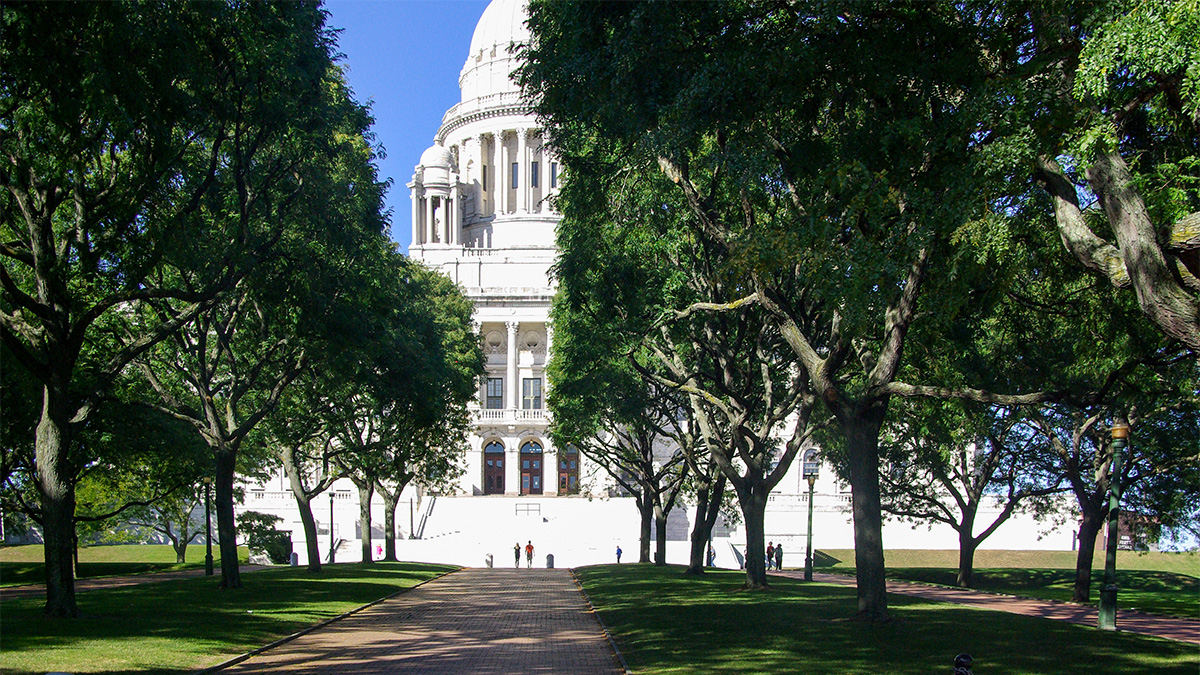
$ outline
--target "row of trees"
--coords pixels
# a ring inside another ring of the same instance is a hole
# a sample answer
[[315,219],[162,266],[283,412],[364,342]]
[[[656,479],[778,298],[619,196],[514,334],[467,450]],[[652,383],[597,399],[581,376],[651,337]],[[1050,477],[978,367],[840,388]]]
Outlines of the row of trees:
[[398,492],[412,479],[440,480],[450,472],[444,456],[459,441],[482,362],[466,301],[452,283],[402,258],[388,239],[368,110],[354,101],[334,57],[335,37],[316,3],[116,3],[75,5],[5,4],[1,59],[0,145],[3,149],[0,325],[4,362],[4,510],[23,509],[43,528],[47,574],[47,614],[77,616],[72,561],[79,522],[98,521],[173,497],[188,501],[202,475],[213,476],[224,587],[239,588],[234,507],[237,478],[281,462],[289,472],[308,535],[310,565],[320,568],[309,501],[341,474]]
[[[605,417],[627,427],[660,414],[600,405],[606,391],[664,387],[696,431],[681,452],[712,461],[736,492],[748,535],[747,586],[763,586],[762,513],[767,494],[802,447],[815,440],[851,485],[860,615],[887,620],[882,533],[884,508],[911,519],[947,518],[962,531],[964,583],[969,583],[970,554],[991,525],[977,532],[973,517],[983,497],[1007,499],[1004,517],[1021,503],[1069,487],[1080,507],[1080,561],[1089,567],[1109,483],[1110,420],[1132,422],[1137,455],[1123,479],[1161,524],[1196,518],[1200,318],[1196,223],[1200,221],[1196,2],[1131,1],[1108,3],[959,2],[955,3],[533,3],[522,78],[571,174],[561,192],[554,388],[549,402],[566,435],[595,433]],[[963,458],[968,440],[984,451]]]

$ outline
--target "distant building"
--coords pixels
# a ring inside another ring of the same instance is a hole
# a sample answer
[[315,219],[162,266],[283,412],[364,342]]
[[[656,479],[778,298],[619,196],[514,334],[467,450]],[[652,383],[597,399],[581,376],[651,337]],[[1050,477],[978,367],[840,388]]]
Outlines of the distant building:
[[[547,200],[558,192],[562,168],[511,75],[517,64],[514,46],[527,41],[526,0],[492,0],[477,24],[459,80],[462,100],[446,112],[431,147],[422,153],[410,183],[413,231],[409,255],[455,280],[477,307],[474,320],[482,336],[487,373],[472,410],[474,428],[462,454],[463,475],[454,494],[426,495],[411,487],[403,496],[397,517],[401,558],[482,566],[488,553],[502,566],[513,543],[533,540],[539,557],[554,553],[558,567],[611,561],[616,544],[636,552],[639,520],[636,506],[600,468],[571,449],[556,448],[547,436],[546,367],[555,338],[548,314],[554,287],[549,271],[556,258],[555,228],[560,218]],[[802,565],[809,490],[798,460],[767,502],[766,538],[785,545],[785,566]],[[849,490],[827,466],[816,485],[814,531],[818,549],[853,548]],[[334,486],[327,508],[315,507],[324,552],[332,541],[346,540],[337,560],[359,559],[358,493],[347,479]],[[1071,549],[1072,530],[1052,527],[1046,534],[1031,518],[1016,516],[986,542],[984,548]],[[279,477],[249,490],[242,508],[281,515],[303,561],[302,528],[285,479]],[[884,535],[887,548],[957,549],[957,535],[949,528],[888,523]],[[668,530],[668,562],[686,563],[692,512],[682,503],[671,514]],[[713,533],[718,566],[738,567],[746,536],[741,529],[720,523]],[[373,529],[383,527],[382,501],[373,506]],[[382,544],[382,528],[371,535]]]

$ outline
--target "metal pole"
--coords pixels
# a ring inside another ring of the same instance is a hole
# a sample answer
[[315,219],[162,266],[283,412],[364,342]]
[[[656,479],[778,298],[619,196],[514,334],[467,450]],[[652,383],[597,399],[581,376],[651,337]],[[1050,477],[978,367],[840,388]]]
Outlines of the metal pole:
[[329,497],[330,503],[330,521],[329,525],[330,537],[330,547],[328,561],[331,565],[334,563],[335,548],[334,545],[334,494],[331,489]]
[[1120,476],[1122,469],[1123,458],[1122,453],[1126,446],[1129,429],[1126,422],[1121,416],[1114,420],[1112,431],[1112,468],[1109,476],[1110,496],[1108,528],[1104,579],[1105,583],[1101,591],[1098,618],[1098,628],[1105,630],[1116,630],[1116,616],[1118,587],[1116,583],[1116,560],[1119,531]]
[[815,489],[816,476],[812,475],[808,476],[809,491],[808,508],[807,541],[804,574],[804,581],[813,581],[813,551],[812,547],[813,533],[814,489]]
[[204,479],[205,489],[205,506],[206,528],[206,545],[205,568],[205,576],[211,576],[214,574],[214,568],[212,551],[211,532],[210,493],[211,483],[211,478],[207,477]]
[[413,537],[414,527],[414,508],[413,499],[410,498],[410,533],[408,536],[409,540]]

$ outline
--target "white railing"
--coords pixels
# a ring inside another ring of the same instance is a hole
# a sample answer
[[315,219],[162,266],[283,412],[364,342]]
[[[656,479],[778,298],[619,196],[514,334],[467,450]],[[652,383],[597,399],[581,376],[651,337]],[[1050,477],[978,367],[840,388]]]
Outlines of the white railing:
[[472,411],[475,424],[513,424],[520,423],[547,424],[550,417],[547,410],[541,409],[476,409]]

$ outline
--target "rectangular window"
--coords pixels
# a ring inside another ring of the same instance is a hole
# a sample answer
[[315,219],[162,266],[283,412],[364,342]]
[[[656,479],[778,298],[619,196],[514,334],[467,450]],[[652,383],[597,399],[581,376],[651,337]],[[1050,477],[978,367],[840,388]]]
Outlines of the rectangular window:
[[488,191],[488,168],[486,165],[482,167],[481,186],[483,191]]
[[488,378],[487,383],[486,409],[503,409],[503,378]]
[[550,167],[550,188],[552,189],[557,188],[558,168],[558,162],[551,162]]
[[510,188],[515,189],[519,187],[519,163],[512,163],[512,171]]
[[523,409],[532,409],[536,410],[542,408],[542,395],[541,386],[542,382],[540,378],[525,378],[523,381]]
[[538,188],[539,176],[539,163],[535,161],[531,163],[530,176],[530,186],[534,188]]

